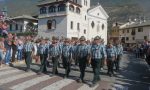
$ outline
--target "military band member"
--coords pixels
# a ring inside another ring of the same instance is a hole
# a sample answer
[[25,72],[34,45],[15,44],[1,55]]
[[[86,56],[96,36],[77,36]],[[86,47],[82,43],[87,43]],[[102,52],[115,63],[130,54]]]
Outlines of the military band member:
[[107,57],[107,64],[108,70],[107,74],[111,75],[110,76],[111,78],[114,74],[113,67],[114,67],[115,55],[116,57],[115,53],[116,53],[114,49],[113,44],[109,42],[107,48],[106,47]]
[[39,72],[38,73],[39,75],[43,73],[41,72],[46,73],[47,73],[47,68],[46,67],[47,63],[47,59],[49,46],[47,45],[45,40],[43,40],[45,39],[41,40],[41,42],[38,48],[40,49],[38,49],[39,51],[41,63],[41,66]]
[[65,69],[65,74],[64,78],[67,78],[69,76],[71,65],[72,58],[72,54],[73,50],[71,45],[70,44],[70,40],[67,38],[66,38],[62,47],[62,56],[63,66]]
[[88,47],[85,42],[85,40],[86,40],[84,36],[81,36],[80,41],[80,43],[77,47],[76,54],[78,55],[76,55],[79,63],[80,73],[80,79],[77,80],[77,82],[82,83],[80,82],[84,83],[85,81],[84,82],[85,70],[87,61],[88,53]]
[[104,50],[101,44],[100,43],[100,39],[102,39],[98,36],[97,35],[94,39],[93,44],[92,44],[90,53],[91,59],[91,63],[93,70],[94,75],[93,80],[91,86],[91,87],[95,86],[97,82],[101,80],[99,74],[100,76],[100,64],[102,59],[107,57],[105,49]]
[[54,37],[51,39],[53,40],[52,43],[49,48],[49,53],[52,59],[53,66],[52,71],[52,75],[51,76],[58,74],[58,70],[57,69],[58,65],[58,61],[60,57],[61,53],[61,51],[60,47],[58,43],[58,38]]
[[33,48],[33,43],[31,41],[31,37],[29,36],[27,36],[26,41],[23,47],[23,48],[25,55],[25,62],[27,66],[26,71],[26,72],[30,71],[30,65],[32,60],[31,55],[32,55],[32,51],[34,47]]
[[116,48],[116,55],[115,66],[117,71],[119,71],[120,65],[120,61],[122,57],[123,53],[123,49],[122,45],[118,42],[115,48]]

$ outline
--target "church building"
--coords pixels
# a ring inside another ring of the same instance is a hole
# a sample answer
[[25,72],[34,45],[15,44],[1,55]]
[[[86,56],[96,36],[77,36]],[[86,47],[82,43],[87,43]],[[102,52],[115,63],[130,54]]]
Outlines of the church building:
[[85,36],[87,40],[91,40],[97,35],[104,39],[107,44],[107,20],[109,16],[108,15],[101,5],[99,4],[93,7],[90,6],[90,0],[44,0],[38,4],[39,9],[38,26],[38,35],[46,38],[51,38],[54,36],[56,36],[60,38],[65,37],[73,39],[77,39],[81,36]]

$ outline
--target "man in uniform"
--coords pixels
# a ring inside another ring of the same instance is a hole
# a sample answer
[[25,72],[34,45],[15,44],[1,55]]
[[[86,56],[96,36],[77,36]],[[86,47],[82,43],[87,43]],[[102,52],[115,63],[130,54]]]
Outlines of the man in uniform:
[[105,48],[104,50],[101,44],[100,43],[100,39],[102,39],[98,36],[97,35],[94,39],[93,43],[91,47],[90,53],[91,59],[91,64],[93,69],[94,75],[93,80],[91,86],[91,87],[95,86],[98,81],[100,81],[100,75],[99,77],[100,73],[100,64],[102,59],[107,57],[106,54]]
[[58,61],[60,57],[61,53],[61,49],[58,43],[58,38],[54,37],[51,39],[53,40],[51,46],[50,44],[49,51],[50,57],[52,57],[53,68],[52,71],[52,76],[58,74],[58,70],[57,69],[58,65]]
[[114,74],[114,71],[113,70],[114,64],[116,53],[112,43],[110,42],[109,41],[107,48],[106,47],[107,57],[107,64],[108,70],[107,74],[111,75],[110,76],[111,78]]
[[116,55],[115,66],[117,71],[119,71],[120,65],[120,61],[123,54],[123,47],[122,46],[118,41],[115,48],[116,48]]
[[69,75],[71,66],[72,54],[73,50],[71,44],[70,46],[70,42],[69,38],[66,38],[62,47],[62,56],[63,66],[65,69],[65,74],[64,78],[67,78]]
[[26,41],[23,47],[25,55],[25,62],[27,66],[26,71],[26,72],[30,71],[30,66],[32,59],[31,57],[32,51],[34,47],[33,48],[33,43],[31,41],[31,37],[29,36],[27,36]]
[[41,64],[41,65],[40,69],[38,73],[39,75],[43,73],[41,72],[46,73],[47,73],[47,69],[46,68],[47,62],[48,50],[49,46],[47,45],[45,40],[43,40],[45,39],[41,40],[41,42],[38,48],[40,56]]
[[80,41],[80,43],[77,47],[76,52],[77,56],[76,54],[79,64],[80,72],[80,79],[76,80],[80,83],[82,82],[83,84],[85,81],[84,82],[85,70],[87,62],[88,53],[89,49],[88,51],[88,46],[86,45],[85,40],[86,40],[84,36],[81,36]]

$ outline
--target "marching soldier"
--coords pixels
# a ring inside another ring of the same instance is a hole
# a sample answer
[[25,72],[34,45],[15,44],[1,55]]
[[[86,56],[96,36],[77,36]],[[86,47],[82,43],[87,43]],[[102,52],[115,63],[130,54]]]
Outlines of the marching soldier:
[[119,71],[120,63],[121,58],[123,54],[123,49],[122,45],[118,42],[115,48],[116,48],[116,55],[115,66],[117,71]]
[[59,61],[58,63],[61,53],[61,50],[59,44],[58,43],[58,39],[55,37],[53,37],[52,40],[53,40],[52,43],[49,48],[49,52],[50,56],[52,59],[53,67],[52,72],[52,76],[58,74],[58,70],[57,69],[58,65]]
[[93,69],[94,75],[93,80],[91,86],[91,87],[95,86],[98,81],[100,81],[100,75],[99,77],[100,73],[100,64],[102,59],[107,57],[105,49],[103,49],[103,47],[100,43],[100,39],[102,39],[98,36],[97,35],[94,39],[93,43],[91,47],[91,53],[90,51],[91,60],[91,64]]
[[[100,70],[102,71],[104,67],[105,59],[107,58],[103,57],[100,64]],[[104,50],[105,52],[106,50],[106,46],[104,44],[104,39],[103,39],[100,41],[102,46]]]
[[69,42],[71,41],[67,38],[66,38],[64,42],[64,45],[62,47],[62,56],[63,66],[65,69],[65,74],[64,78],[67,78],[69,76],[71,64],[72,56],[72,50],[73,52],[72,47]]
[[33,43],[31,41],[31,37],[29,36],[27,36],[26,41],[23,47],[25,55],[25,62],[27,66],[26,71],[27,72],[31,71],[30,70],[30,66],[32,59],[31,57],[32,51],[34,47],[33,48]]
[[109,42],[107,48],[106,47],[107,57],[107,64],[108,70],[107,74],[111,75],[109,76],[112,77],[114,73],[113,69],[114,65],[114,62],[116,54],[115,50],[112,43]]
[[47,67],[46,69],[47,62],[48,50],[49,46],[47,46],[46,42],[43,38],[43,40],[41,40],[41,42],[39,46],[39,50],[38,48],[39,51],[41,63],[41,65],[40,69],[38,73],[39,75],[43,73],[41,72],[46,73],[47,73]]
[[77,47],[76,54],[78,55],[76,55],[79,63],[80,73],[80,79],[76,80],[80,83],[82,82],[83,84],[85,81],[84,82],[85,70],[87,61],[88,53],[88,47],[85,42],[85,40],[86,40],[84,36],[81,36],[80,41],[80,43]]

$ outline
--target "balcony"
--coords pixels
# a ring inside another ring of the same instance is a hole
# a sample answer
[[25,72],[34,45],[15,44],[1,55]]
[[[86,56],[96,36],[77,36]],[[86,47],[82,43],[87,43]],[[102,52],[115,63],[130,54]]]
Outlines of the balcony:
[[39,18],[42,18],[53,17],[56,16],[54,17],[61,16],[66,16],[67,15],[67,11],[61,11],[59,12],[54,12],[43,14],[41,14],[40,13]]

